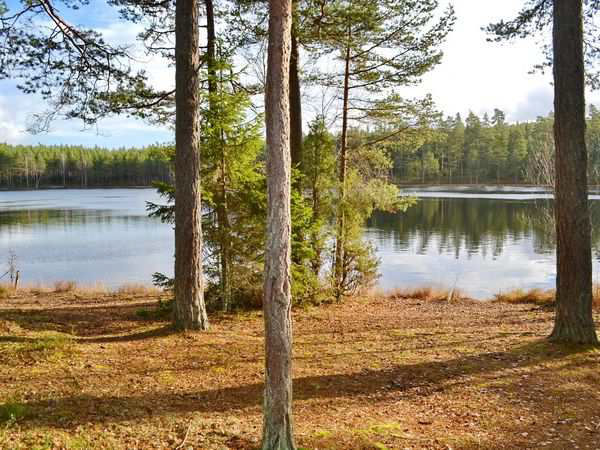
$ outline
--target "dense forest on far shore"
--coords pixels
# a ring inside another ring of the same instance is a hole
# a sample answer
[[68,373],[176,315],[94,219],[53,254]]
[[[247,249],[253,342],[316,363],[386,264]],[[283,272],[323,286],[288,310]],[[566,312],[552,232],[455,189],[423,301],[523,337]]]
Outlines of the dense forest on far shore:
[[[398,183],[489,184],[517,183],[528,184],[554,184],[554,150],[553,115],[538,118],[534,121],[518,123],[507,123],[504,111],[496,109],[491,117],[484,113],[483,118],[471,113],[464,119],[459,115],[440,120],[431,131],[423,144],[415,149],[405,149],[395,153],[393,171],[393,179]],[[600,184],[600,110],[591,104],[587,120],[587,140],[589,179],[590,184]]]
[[[460,184],[498,183],[551,184],[553,179],[554,151],[553,116],[541,117],[534,121],[519,123],[507,123],[504,112],[496,109],[491,117],[487,113],[480,117],[471,112],[464,121],[460,114],[438,121],[436,125],[424,131],[418,140],[403,139],[385,144],[391,158],[390,177],[394,182],[401,184],[423,183]],[[159,144],[140,149],[122,149],[114,150],[73,146],[14,146],[0,143],[0,188],[79,187],[108,186],[150,186],[154,181],[171,182],[172,176],[169,146]],[[587,125],[587,144],[589,159],[589,180],[591,184],[600,184],[600,110],[592,105],[589,110]],[[348,133],[356,148],[374,141],[386,130],[368,131],[353,129]]]
[[154,181],[171,182],[172,172],[166,146],[157,145],[139,149],[124,149],[112,150],[100,148],[86,148],[78,146],[38,146],[10,145],[0,143],[0,189],[33,189],[43,187],[75,187],[80,188],[99,186],[150,186]]

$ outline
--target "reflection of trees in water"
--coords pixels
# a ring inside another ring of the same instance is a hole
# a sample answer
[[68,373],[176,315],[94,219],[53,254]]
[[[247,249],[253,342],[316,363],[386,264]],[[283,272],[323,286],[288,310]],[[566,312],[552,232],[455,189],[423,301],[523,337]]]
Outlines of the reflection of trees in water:
[[150,219],[145,215],[135,215],[121,214],[117,211],[112,210],[94,209],[32,209],[28,210],[0,211],[0,229],[15,226],[29,225],[42,226],[55,226],[59,225],[68,226],[80,225],[117,224],[122,224],[147,222]]
[[[500,256],[506,245],[524,240],[531,240],[535,252],[541,254],[553,252],[555,247],[552,200],[509,200],[462,198],[423,198],[405,213],[399,214],[377,213],[367,223],[378,240],[390,242],[396,251],[404,251],[416,244],[418,253],[425,253],[431,249],[432,242],[437,243],[437,252],[454,254],[457,259],[464,250],[469,255],[480,253],[486,256]],[[591,202],[592,223],[599,225],[593,228],[592,241],[595,255],[600,258],[600,202]]]

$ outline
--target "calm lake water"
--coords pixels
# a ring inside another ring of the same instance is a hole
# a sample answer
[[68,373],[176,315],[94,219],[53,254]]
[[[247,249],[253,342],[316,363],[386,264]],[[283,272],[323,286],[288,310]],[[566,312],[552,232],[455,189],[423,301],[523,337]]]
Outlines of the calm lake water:
[[[475,297],[486,298],[500,291],[518,287],[553,287],[555,275],[552,225],[549,219],[550,196],[536,188],[509,188],[473,192],[466,188],[405,190],[420,198],[416,206],[401,214],[376,213],[367,224],[367,237],[376,245],[381,262],[380,286],[387,290],[395,287],[429,285],[455,286]],[[160,201],[153,189],[91,189],[0,192],[0,275],[5,271],[4,266],[10,250],[16,254],[24,283],[50,283],[57,280],[75,280],[82,283],[101,282],[109,287],[128,283],[150,283],[152,272],[172,273],[173,238],[171,227],[147,217],[145,209],[146,201]],[[591,195],[593,222],[599,225],[593,229],[595,278],[600,268],[600,195]]]

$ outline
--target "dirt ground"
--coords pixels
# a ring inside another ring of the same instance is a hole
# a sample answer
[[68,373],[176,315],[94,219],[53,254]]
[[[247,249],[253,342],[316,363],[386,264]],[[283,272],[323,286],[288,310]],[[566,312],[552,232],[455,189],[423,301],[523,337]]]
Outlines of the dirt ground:
[[[543,339],[551,331],[552,311],[532,305],[377,298],[362,298],[340,304],[294,310],[294,416],[297,447],[308,449],[440,449],[503,448],[600,449],[600,351],[595,348],[577,349],[550,344]],[[166,322],[144,312],[156,308],[157,294],[107,294],[44,293],[13,295],[0,300],[0,448],[114,448],[247,449],[259,447],[262,420],[263,324],[260,312],[212,316],[210,332],[174,334]]]

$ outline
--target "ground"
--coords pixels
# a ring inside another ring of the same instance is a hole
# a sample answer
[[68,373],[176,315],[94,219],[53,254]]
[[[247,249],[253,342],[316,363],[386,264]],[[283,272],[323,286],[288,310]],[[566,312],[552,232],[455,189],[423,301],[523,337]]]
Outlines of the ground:
[[[299,449],[341,449],[600,448],[600,350],[569,348],[544,341],[552,326],[552,309],[528,304],[383,298],[358,298],[339,304],[294,310],[294,401],[295,433]],[[263,369],[263,324],[260,312],[213,316],[210,331],[184,334],[172,333],[167,321],[144,311],[155,310],[159,293],[86,294],[45,292],[10,295],[0,301],[0,448],[116,448],[247,449],[259,447]]]

